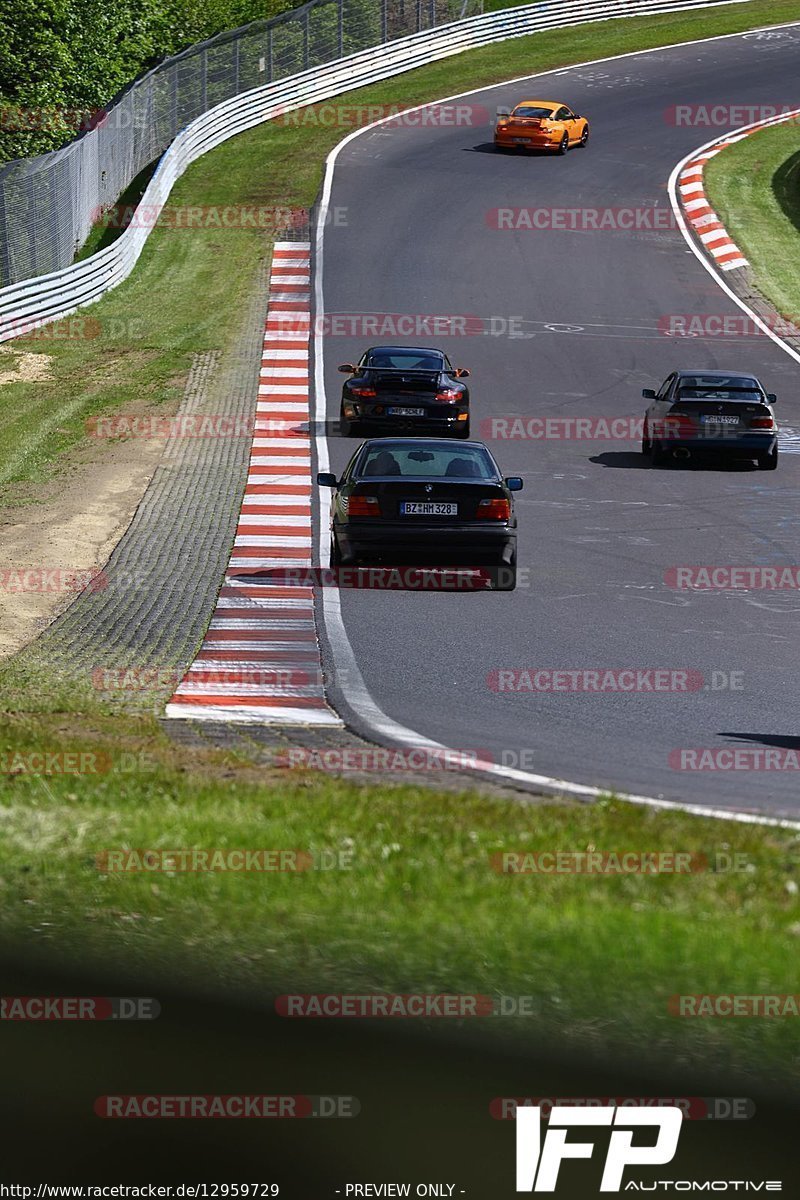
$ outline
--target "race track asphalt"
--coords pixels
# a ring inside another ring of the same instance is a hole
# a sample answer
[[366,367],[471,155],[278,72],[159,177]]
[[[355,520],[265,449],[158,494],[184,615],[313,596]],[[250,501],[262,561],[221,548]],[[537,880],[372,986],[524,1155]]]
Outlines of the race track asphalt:
[[[634,441],[488,439],[483,421],[512,415],[611,418],[642,415],[641,387],[656,386],[676,367],[723,367],[755,372],[779,397],[778,416],[787,427],[800,426],[799,365],[766,336],[674,338],[663,333],[671,314],[742,314],[690,251],[678,228],[669,228],[667,182],[675,165],[696,147],[748,118],[735,115],[730,125],[678,125],[669,116],[674,105],[798,105],[800,28],[742,35],[567,69],[471,95],[464,102],[490,111],[533,94],[561,99],[591,118],[591,144],[561,157],[496,154],[489,124],[385,126],[363,132],[342,149],[335,166],[330,203],[337,214],[324,233],[324,313],[470,314],[494,322],[494,334],[391,340],[436,342],[471,373],[474,437],[484,437],[506,474],[522,474],[526,487],[518,498],[520,587],[511,595],[342,590],[343,622],[370,695],[391,719],[451,747],[488,749],[494,761],[574,781],[679,801],[798,817],[800,776],[794,771],[680,771],[670,765],[670,752],[682,747],[800,747],[796,673],[800,660],[800,594],[790,591],[685,592],[667,587],[664,572],[679,564],[779,565],[800,563],[800,456],[785,452],[775,474],[746,465],[650,469]],[[688,694],[501,694],[486,681],[497,668],[688,668],[718,682],[732,671],[741,690],[704,688]],[[655,228],[631,230],[500,230],[492,226],[491,209],[656,209]],[[322,338],[329,422],[338,416],[341,362],[353,361],[373,339],[327,334]],[[328,428],[332,470],[341,469],[357,444]],[[345,685],[332,696],[349,717]]]

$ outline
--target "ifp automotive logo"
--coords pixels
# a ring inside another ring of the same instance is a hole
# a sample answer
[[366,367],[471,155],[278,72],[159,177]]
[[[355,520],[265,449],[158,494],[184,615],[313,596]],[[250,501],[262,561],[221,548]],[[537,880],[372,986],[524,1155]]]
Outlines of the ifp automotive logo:
[[[672,1188],[681,1191],[782,1191],[782,1181],[720,1180],[694,1180],[676,1179],[641,1182],[624,1178],[626,1168],[639,1166],[650,1167],[670,1164],[676,1155],[683,1117],[682,1109],[675,1104],[650,1108],[620,1107],[614,1104],[587,1108],[570,1105],[553,1105],[550,1111],[547,1132],[542,1139],[542,1110],[538,1107],[518,1107],[516,1113],[516,1192],[555,1193],[563,1160],[592,1158],[595,1147],[592,1141],[566,1141],[571,1127],[612,1127],[599,1187],[601,1194]],[[649,1128],[656,1131],[655,1141],[650,1137],[643,1145],[636,1134]]]
[[[624,1109],[611,1105],[591,1109],[564,1105],[551,1107],[547,1132],[542,1143],[541,1128],[541,1113],[538,1107],[517,1109],[517,1165],[516,1188],[518,1192],[554,1192],[563,1159],[591,1158],[595,1149],[591,1142],[567,1142],[567,1130],[574,1126],[613,1126],[599,1190],[604,1193],[621,1191],[624,1169],[632,1165],[662,1165],[671,1162],[676,1152],[683,1118],[680,1107],[672,1106],[655,1109]],[[645,1126],[657,1126],[658,1134],[654,1145],[633,1146],[633,1130]]]

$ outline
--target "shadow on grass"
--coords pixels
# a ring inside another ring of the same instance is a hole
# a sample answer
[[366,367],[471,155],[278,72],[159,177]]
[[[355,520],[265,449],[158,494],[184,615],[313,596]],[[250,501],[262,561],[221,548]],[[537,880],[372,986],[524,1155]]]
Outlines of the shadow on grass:
[[782,210],[800,233],[800,151],[797,151],[781,164],[772,176],[772,190]]
[[120,195],[112,207],[95,222],[87,239],[74,258],[76,262],[81,261],[102,250],[117,240],[130,223],[131,217],[158,165],[158,158],[143,169]]

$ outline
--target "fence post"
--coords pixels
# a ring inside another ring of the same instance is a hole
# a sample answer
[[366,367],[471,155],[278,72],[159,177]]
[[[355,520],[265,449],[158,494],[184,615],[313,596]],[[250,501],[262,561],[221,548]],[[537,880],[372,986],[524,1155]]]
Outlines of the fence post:
[[339,57],[344,57],[344,0],[337,0],[338,6],[337,20],[338,28],[338,51]]
[[306,8],[303,15],[303,55],[304,69],[308,69],[310,64],[309,59],[309,18],[310,14],[308,8]]
[[388,0],[381,0],[381,41],[385,44],[388,40]]
[[416,20],[416,32],[422,32],[422,11],[423,0],[417,0],[416,9],[417,9]]
[[273,81],[273,29],[271,25],[267,32],[267,61],[268,77],[267,82],[270,83]]
[[233,95],[238,95],[240,87],[240,39],[238,36],[233,43],[234,50],[233,61],[234,72],[233,91]]
[[14,282],[11,275],[8,229],[6,213],[4,180],[7,172],[0,172],[0,285],[5,286]]
[[436,25],[436,0],[429,0],[429,27],[433,29]]
[[204,48],[201,54],[201,61],[200,65],[201,75],[201,106],[200,113],[207,111],[207,50]]

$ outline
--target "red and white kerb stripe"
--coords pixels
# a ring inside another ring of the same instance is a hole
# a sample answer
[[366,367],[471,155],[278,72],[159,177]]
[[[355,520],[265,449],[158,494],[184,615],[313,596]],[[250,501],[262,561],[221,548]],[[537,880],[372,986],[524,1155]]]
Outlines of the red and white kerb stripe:
[[313,588],[273,586],[263,574],[271,569],[310,568],[312,544],[311,491],[311,456],[309,424],[310,245],[306,242],[280,242],[274,248],[255,426],[248,476],[231,559],[203,645],[166,709],[167,717],[215,720],[326,725],[343,724],[325,701],[313,608]]
[[716,213],[712,208],[706,195],[703,180],[703,173],[706,162],[720,152],[724,147],[742,139],[746,134],[730,135],[712,148],[699,155],[681,171],[678,190],[684,212],[697,237],[722,270],[728,271],[748,265],[748,261],[733,241]]
[[796,109],[752,124],[733,133],[725,135],[695,156],[681,171],[678,183],[680,201],[688,221],[705,249],[715,260],[722,269],[727,271],[749,265],[749,261],[733,241],[709,203],[703,185],[703,173],[706,162],[726,148],[766,128],[796,120],[800,114],[800,110]]

